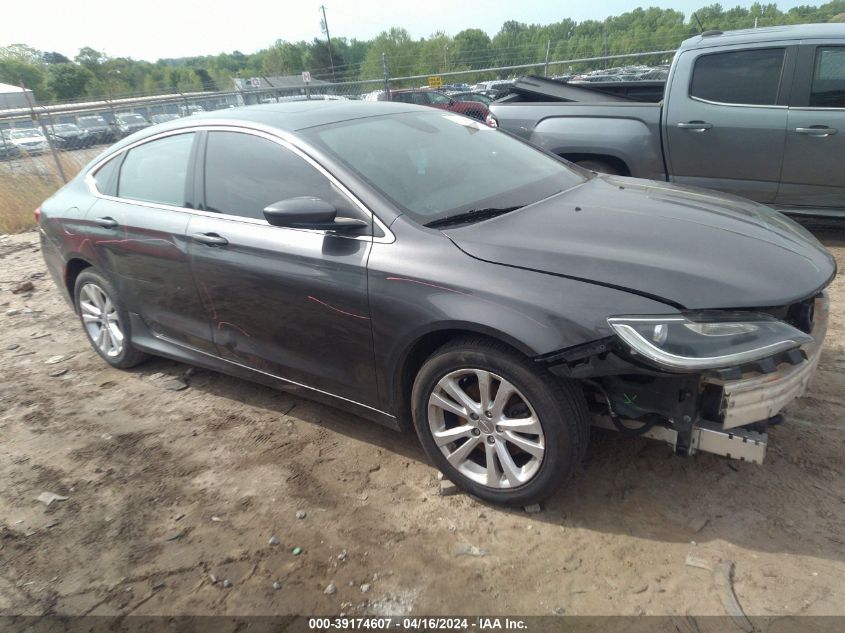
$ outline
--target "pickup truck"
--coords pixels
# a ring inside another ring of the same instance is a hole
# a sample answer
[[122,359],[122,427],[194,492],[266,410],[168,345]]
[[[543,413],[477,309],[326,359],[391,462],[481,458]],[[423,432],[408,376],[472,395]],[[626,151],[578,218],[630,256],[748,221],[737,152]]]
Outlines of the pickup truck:
[[684,41],[676,52],[664,87],[651,82],[572,85],[530,76],[517,81],[510,95],[492,104],[488,123],[521,137],[553,153],[591,170],[720,190],[770,205],[787,214],[845,218],[845,24],[810,24],[725,32],[707,31]]

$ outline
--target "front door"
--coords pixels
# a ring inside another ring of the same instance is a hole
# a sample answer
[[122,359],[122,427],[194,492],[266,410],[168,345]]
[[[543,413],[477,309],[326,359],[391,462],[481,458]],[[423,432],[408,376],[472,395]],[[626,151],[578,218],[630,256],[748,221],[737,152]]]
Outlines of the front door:
[[[787,116],[787,105],[781,104],[783,76],[787,72],[788,48],[783,45],[711,53],[699,50],[686,51],[679,56],[674,73],[675,80],[669,89],[664,114],[667,166],[673,182],[725,191],[765,203],[775,201],[781,171]],[[690,77],[688,85],[681,80]]]
[[845,87],[845,45],[803,45],[799,57],[792,103],[788,116],[785,157],[781,184],[776,203],[781,206],[845,210]]
[[211,320],[212,336],[221,356],[231,361],[318,390],[370,405],[377,401],[367,287],[366,266],[371,247],[372,226],[365,227],[358,236],[342,236],[323,231],[293,229],[271,226],[264,220],[263,208],[281,200],[312,195],[333,203],[342,215],[357,214],[354,206],[321,171],[283,143],[267,135],[235,131],[209,131],[205,153],[204,190],[204,214],[192,217],[188,230],[193,271],[199,291]]

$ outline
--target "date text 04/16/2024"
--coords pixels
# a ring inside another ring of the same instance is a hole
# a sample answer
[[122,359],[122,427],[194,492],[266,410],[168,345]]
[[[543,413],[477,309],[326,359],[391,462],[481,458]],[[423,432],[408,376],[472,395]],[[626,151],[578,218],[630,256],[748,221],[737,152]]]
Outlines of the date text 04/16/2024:
[[423,617],[336,617],[334,618],[309,618],[308,623],[309,629],[316,630],[384,630],[395,629],[412,631],[417,630],[474,630],[485,631],[508,630],[528,630],[526,622],[522,619],[506,617],[479,617],[475,618]]

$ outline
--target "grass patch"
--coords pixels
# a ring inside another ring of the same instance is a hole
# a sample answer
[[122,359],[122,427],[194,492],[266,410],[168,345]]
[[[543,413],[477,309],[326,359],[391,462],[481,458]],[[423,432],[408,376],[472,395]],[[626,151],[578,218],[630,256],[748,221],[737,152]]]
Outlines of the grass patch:
[[[34,210],[64,184],[56,169],[52,156],[47,153],[36,157],[27,157],[4,164],[0,162],[0,233],[5,234],[20,232],[35,227]],[[65,154],[60,154],[59,158],[68,180],[73,178],[82,166]]]

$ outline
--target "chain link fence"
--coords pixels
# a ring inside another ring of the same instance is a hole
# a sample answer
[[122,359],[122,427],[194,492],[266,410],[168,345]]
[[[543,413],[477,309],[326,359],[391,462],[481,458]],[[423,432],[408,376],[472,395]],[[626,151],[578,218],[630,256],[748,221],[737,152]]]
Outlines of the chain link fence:
[[673,49],[565,60],[552,60],[536,63],[397,77],[390,76],[390,59],[383,57],[384,76],[368,80],[336,82],[313,79],[306,83],[303,77],[275,77],[233,78],[233,89],[222,91],[177,92],[170,94],[143,95],[83,102],[36,104],[28,97],[28,106],[0,110],[0,234],[19,231],[33,225],[33,210],[53,192],[74,176],[108,145],[144,127],[195,114],[259,104],[306,100],[384,100],[394,98],[416,102],[394,91],[435,87],[456,98],[474,100],[471,95],[483,94],[487,99],[501,96],[516,77],[531,74],[542,75],[570,82],[664,80]]

